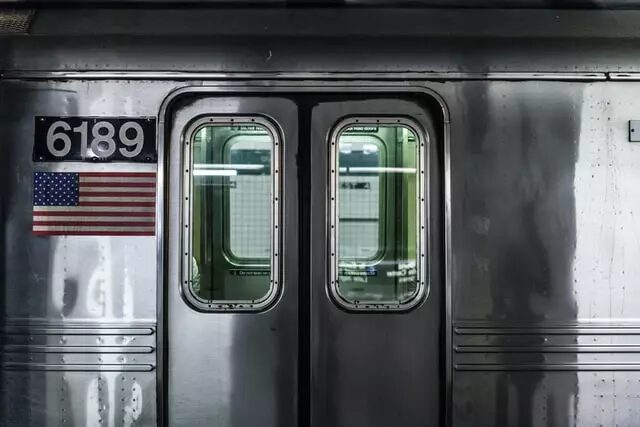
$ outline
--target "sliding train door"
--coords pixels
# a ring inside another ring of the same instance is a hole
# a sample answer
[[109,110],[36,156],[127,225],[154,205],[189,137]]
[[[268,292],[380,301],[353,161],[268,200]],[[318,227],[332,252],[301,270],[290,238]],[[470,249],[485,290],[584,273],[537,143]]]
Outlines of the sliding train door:
[[182,99],[174,105],[165,173],[168,187],[167,200],[165,262],[167,266],[165,306],[165,415],[169,426],[297,426],[298,376],[298,193],[296,165],[297,141],[297,105],[289,99],[274,97],[208,97]]
[[179,98],[172,107],[165,175],[167,184],[165,264],[165,414],[168,426],[334,426],[357,427],[439,425],[442,419],[443,383],[442,308],[440,158],[433,118],[427,105],[418,98],[380,95],[273,91],[267,95],[205,96]]
[[440,193],[440,158],[433,118],[421,101],[376,95],[330,99],[317,103],[311,110],[310,219],[310,327],[309,331],[310,371],[309,385],[311,425],[316,427],[439,426],[442,420],[444,367],[442,337],[442,312],[443,282],[440,268],[442,248]]

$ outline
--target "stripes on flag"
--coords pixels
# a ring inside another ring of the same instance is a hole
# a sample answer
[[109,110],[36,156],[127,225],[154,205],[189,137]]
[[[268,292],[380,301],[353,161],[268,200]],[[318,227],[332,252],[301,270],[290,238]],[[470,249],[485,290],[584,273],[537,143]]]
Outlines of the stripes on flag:
[[155,236],[155,214],[156,172],[34,172],[33,208],[33,233],[39,235],[80,235],[103,236]]

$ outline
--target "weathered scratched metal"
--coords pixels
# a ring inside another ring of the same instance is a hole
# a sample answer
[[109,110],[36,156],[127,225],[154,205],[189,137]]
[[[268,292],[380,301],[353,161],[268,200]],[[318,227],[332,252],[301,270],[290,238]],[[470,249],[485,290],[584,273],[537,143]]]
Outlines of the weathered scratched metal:
[[[589,11],[497,11],[502,25],[489,24],[489,11],[336,9],[192,10],[38,10],[28,34],[0,38],[0,217],[1,337],[0,420],[7,426],[159,425],[283,426],[484,425],[640,425],[640,274],[638,234],[640,145],[629,142],[629,121],[640,119],[640,96],[637,12]],[[429,297],[408,313],[355,313],[338,308],[328,294],[329,133],[338,119],[352,115],[412,117],[430,137],[425,185],[429,188]],[[281,293],[274,307],[264,313],[202,312],[192,309],[181,296],[182,136],[193,118],[256,114],[270,118],[281,135]],[[126,170],[159,172],[156,237],[33,236],[31,229],[33,171],[117,171]],[[158,117],[158,164],[33,163],[34,116]]]

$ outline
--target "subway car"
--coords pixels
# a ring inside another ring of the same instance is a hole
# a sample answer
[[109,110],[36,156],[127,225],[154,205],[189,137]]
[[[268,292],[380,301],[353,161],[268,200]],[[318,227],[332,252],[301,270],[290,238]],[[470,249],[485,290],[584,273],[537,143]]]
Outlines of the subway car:
[[148,426],[195,427],[640,426],[640,24],[640,2],[418,0],[401,4],[384,1],[226,1],[203,0],[186,4],[152,1],[0,2],[0,425],[10,427]]

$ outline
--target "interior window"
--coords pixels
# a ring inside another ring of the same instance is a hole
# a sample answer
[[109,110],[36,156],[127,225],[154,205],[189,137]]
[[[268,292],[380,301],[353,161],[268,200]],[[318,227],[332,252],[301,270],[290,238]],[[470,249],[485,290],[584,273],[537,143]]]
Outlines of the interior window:
[[419,259],[424,256],[420,243],[421,211],[419,180],[421,164],[420,160],[419,136],[413,128],[404,124],[382,124],[374,126],[359,125],[345,126],[333,139],[332,148],[334,164],[332,168],[332,223],[334,272],[332,279],[332,288],[339,300],[351,307],[386,305],[402,306],[416,297],[421,287]]
[[383,255],[384,225],[384,177],[375,172],[375,168],[384,167],[386,160],[384,143],[377,137],[373,135],[360,134],[352,130],[342,136],[339,149],[340,165],[340,173],[339,196],[341,217],[340,222],[341,243],[339,249],[341,258],[345,260],[373,260]]
[[271,269],[275,224],[275,183],[272,172],[275,135],[262,125],[212,124],[201,127],[194,133],[189,151],[191,166],[188,173],[190,202],[188,229],[188,281],[190,293],[200,302],[214,307],[218,303],[258,304],[268,298],[274,291]]
[[233,166],[239,172],[230,179],[230,184],[225,194],[227,208],[224,213],[227,224],[228,235],[225,239],[225,250],[228,256],[239,263],[257,263],[268,265],[270,254],[271,229],[270,216],[264,213],[270,210],[271,202],[270,188],[272,183],[270,172],[271,148],[273,143],[270,135],[263,131],[257,131],[256,134],[236,135],[229,139],[225,148],[225,163]]

